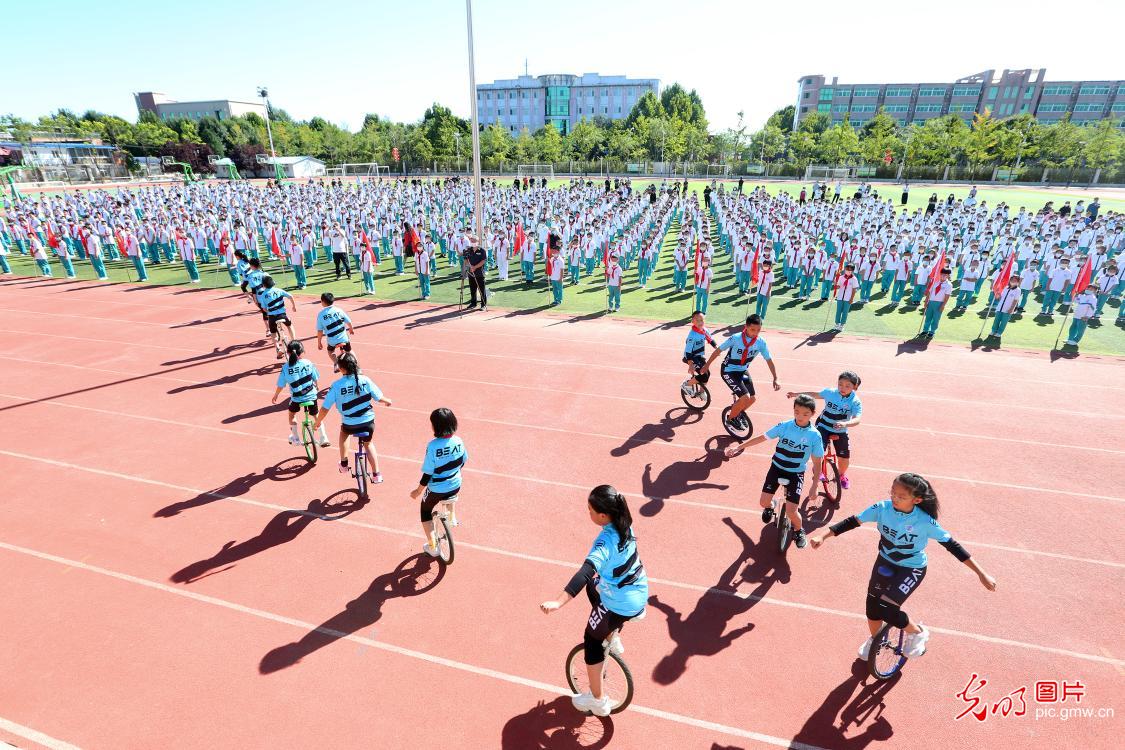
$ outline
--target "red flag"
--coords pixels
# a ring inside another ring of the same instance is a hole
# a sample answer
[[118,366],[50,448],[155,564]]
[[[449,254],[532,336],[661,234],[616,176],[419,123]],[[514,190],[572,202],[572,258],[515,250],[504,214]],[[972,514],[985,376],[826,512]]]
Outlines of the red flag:
[[225,257],[227,249],[229,246],[229,237],[227,231],[224,231],[221,236],[218,251],[220,256]]
[[122,255],[126,255],[125,245],[122,234],[120,230],[116,230],[114,233],[114,237],[119,250]]
[[522,249],[526,240],[526,235],[522,223],[518,223],[516,228],[515,239],[515,252],[520,252]]
[[58,238],[53,231],[49,223],[47,226],[47,244],[54,249],[58,250],[61,244]]
[[1007,260],[992,286],[992,291],[995,297],[999,298],[1001,291],[1007,287],[1011,275],[1015,256],[1014,252],[1009,255]]
[[273,255],[276,257],[280,258],[282,254],[276,235],[276,230],[272,228],[271,229],[270,248]]
[[938,258],[937,262],[931,270],[929,279],[927,285],[927,294],[930,294],[940,281],[941,277],[941,272],[944,267],[945,261],[945,250],[943,249],[942,253]]
[[695,278],[698,279],[701,262],[700,251],[700,241],[697,239],[695,251],[694,270]]
[[360,237],[361,243],[370,253],[371,247],[369,239],[364,229],[361,228],[361,232]]
[[1086,260],[1081,268],[1074,283],[1073,293],[1076,295],[1084,291],[1090,284],[1092,276],[1092,256],[1088,254]]
[[761,246],[760,244],[755,252],[752,262],[751,273],[752,284],[757,285],[759,280],[759,258],[761,250]]

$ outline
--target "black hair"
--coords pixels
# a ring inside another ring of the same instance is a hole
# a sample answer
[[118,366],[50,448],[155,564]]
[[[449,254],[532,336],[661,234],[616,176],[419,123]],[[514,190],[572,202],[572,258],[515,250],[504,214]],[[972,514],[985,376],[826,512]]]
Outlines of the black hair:
[[234,255],[237,259],[238,258],[245,260],[247,257],[243,250],[235,250]]
[[596,512],[608,515],[613,526],[617,532],[619,537],[618,549],[623,551],[632,534],[631,529],[633,519],[625,497],[611,485],[606,484],[595,487],[590,493],[588,499],[589,504]]
[[450,437],[458,430],[458,423],[455,415],[449,408],[441,407],[432,411],[430,415],[430,421],[435,438]]
[[762,319],[759,315],[755,314],[750,314],[746,319],[745,324],[746,326],[761,325],[762,323]]
[[356,356],[351,352],[348,352],[338,358],[337,363],[341,371],[347,375],[351,375],[354,379],[357,390],[359,386],[358,376],[359,378],[360,370]]
[[289,366],[293,367],[304,352],[304,345],[298,340],[293,340],[287,346],[288,362]]
[[332,305],[335,299],[333,293],[329,292],[325,292],[320,295],[321,302],[327,305]]
[[898,475],[893,482],[902,486],[915,497],[922,499],[916,506],[937,521],[939,516],[940,508],[938,499],[932,485],[920,475],[908,472]]
[[255,257],[249,259],[249,263],[252,267],[257,268],[261,267],[261,263],[259,259]]
[[846,380],[852,383],[853,387],[857,389],[860,387],[861,381],[860,376],[853,371],[848,370],[840,373],[837,380]]
[[814,415],[816,412],[816,402],[814,398],[806,394],[797,394],[794,400],[794,407],[802,407],[810,410]]
[[268,289],[272,288],[276,284],[270,275],[264,275],[262,281],[262,286]]

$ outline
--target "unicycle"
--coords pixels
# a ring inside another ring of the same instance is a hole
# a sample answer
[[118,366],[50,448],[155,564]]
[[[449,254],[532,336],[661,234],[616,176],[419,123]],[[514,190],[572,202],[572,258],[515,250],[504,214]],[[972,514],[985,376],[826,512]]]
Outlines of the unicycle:
[[697,382],[693,384],[691,377],[682,383],[680,389],[680,395],[685,405],[690,409],[696,411],[704,411],[710,404],[711,400],[711,396],[709,391],[705,384]]
[[778,551],[784,557],[792,540],[793,532],[792,524],[785,511],[785,489],[790,482],[786,479],[779,479],[780,491],[782,495],[781,499],[775,498],[771,501],[771,506],[774,510],[775,516],[775,522],[777,526]]
[[[602,692],[611,696],[613,703],[611,714],[620,713],[630,705],[634,694],[634,682],[630,669],[621,656],[611,651],[609,647],[612,636],[604,642],[605,657],[602,663]],[[584,644],[580,643],[574,646],[567,657],[565,667],[568,686],[577,695],[591,690],[584,655]]]
[[301,428],[301,439],[307,459],[311,464],[316,464],[318,456],[318,452],[317,443],[315,439],[314,423],[309,410],[313,403],[305,403],[298,406],[304,410],[304,416]]
[[[730,406],[724,407],[721,417],[723,426],[728,435],[740,441],[747,441],[753,434],[753,425],[748,415],[745,410],[740,414],[738,422],[732,422],[730,418],[730,413],[733,407],[733,402]],[[736,402],[738,397],[734,397]]]
[[369,473],[365,444],[364,440],[370,437],[370,433],[362,432],[354,435],[357,441],[358,446],[355,452],[354,457],[353,475],[356,480],[359,496],[362,500],[366,500],[370,497],[368,493]]
[[869,673],[878,680],[887,680],[900,671],[906,662],[908,657],[904,654],[905,633],[902,629],[885,622],[873,638],[867,661]]
[[453,508],[453,504],[457,499],[457,495],[439,502],[433,511],[432,517],[435,545],[438,552],[438,558],[447,565],[451,565],[454,560],[455,549],[452,531],[453,525],[449,519]]
[[829,439],[822,464],[822,470],[821,479],[823,486],[821,494],[830,502],[839,504],[842,494],[842,486],[835,448],[835,443],[838,437],[832,434]]

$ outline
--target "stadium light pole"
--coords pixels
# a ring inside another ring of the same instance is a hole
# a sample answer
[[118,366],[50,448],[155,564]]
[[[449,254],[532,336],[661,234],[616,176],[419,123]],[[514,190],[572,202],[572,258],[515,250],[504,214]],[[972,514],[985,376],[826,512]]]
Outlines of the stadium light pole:
[[479,242],[483,242],[482,199],[482,187],[480,159],[480,141],[478,112],[476,94],[472,12],[472,0],[466,0],[466,17],[468,46],[472,144],[473,158],[473,177],[475,200],[475,231]]
[[258,88],[258,94],[263,100],[265,104],[267,131],[270,147],[271,158],[276,158],[276,154],[274,148],[274,144],[272,136],[272,130],[270,122],[268,95],[268,91],[266,87],[263,86]]

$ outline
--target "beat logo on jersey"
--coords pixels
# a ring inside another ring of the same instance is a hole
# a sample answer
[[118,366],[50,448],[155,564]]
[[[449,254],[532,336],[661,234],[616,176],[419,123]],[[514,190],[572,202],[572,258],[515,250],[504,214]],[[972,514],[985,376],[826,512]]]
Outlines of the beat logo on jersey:
[[884,524],[881,529],[883,535],[888,539],[901,541],[906,543],[911,544],[918,538],[918,534],[912,533],[914,527],[910,526],[900,533]]
[[451,445],[435,450],[435,458],[443,458],[461,454],[463,449],[462,445]]
[[795,442],[785,436],[779,440],[779,445],[797,451],[804,452],[809,450],[809,443],[806,441]]

